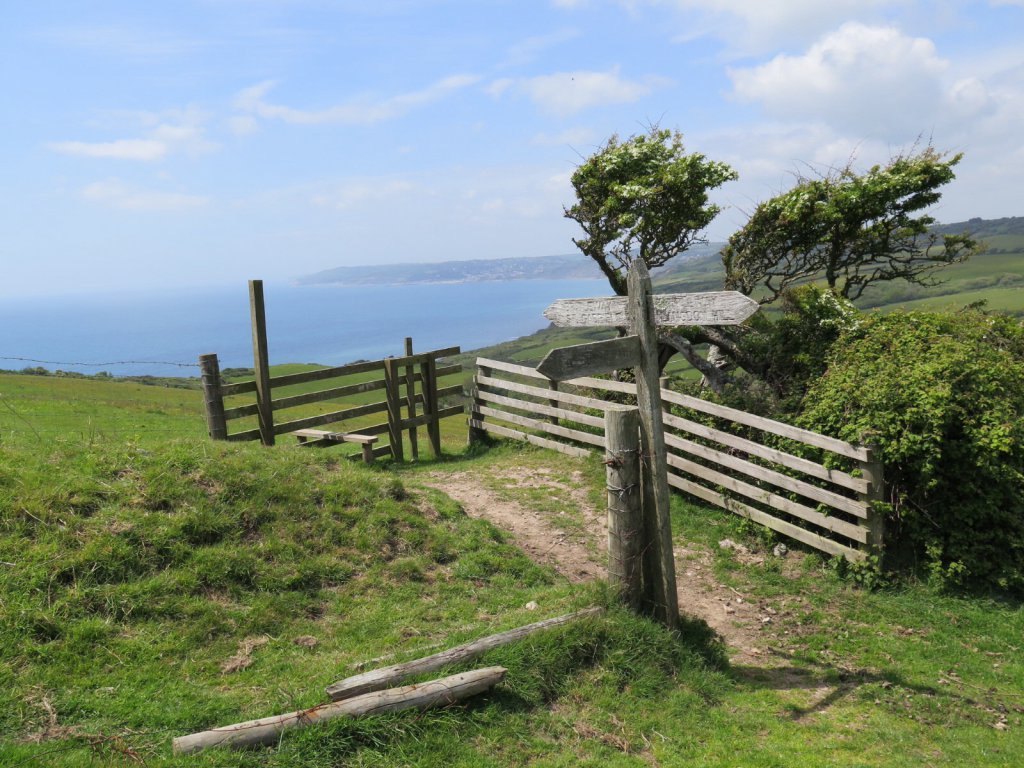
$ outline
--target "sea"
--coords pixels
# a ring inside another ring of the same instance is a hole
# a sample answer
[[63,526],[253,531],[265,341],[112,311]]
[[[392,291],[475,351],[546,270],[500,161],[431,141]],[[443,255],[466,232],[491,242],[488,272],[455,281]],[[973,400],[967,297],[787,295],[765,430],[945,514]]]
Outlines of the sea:
[[[457,346],[466,351],[527,335],[548,326],[542,310],[555,299],[611,295],[604,280],[522,280],[466,283],[350,286],[338,285],[298,286],[286,283],[264,283],[270,363],[315,363],[331,365],[404,354],[404,338],[412,336],[415,352]],[[198,355],[216,352],[222,368],[253,366],[248,289],[244,282],[238,287],[93,294],[54,298],[0,299],[0,370],[16,370],[33,367],[93,374],[104,371],[112,375],[198,376]]]

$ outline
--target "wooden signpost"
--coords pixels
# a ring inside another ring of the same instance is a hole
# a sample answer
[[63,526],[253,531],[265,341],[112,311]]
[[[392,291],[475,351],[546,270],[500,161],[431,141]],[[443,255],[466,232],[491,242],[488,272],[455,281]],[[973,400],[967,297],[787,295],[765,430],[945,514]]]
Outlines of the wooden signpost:
[[678,606],[669,509],[669,492],[659,379],[657,326],[698,325],[733,325],[741,323],[758,310],[758,303],[739,293],[730,291],[689,294],[652,294],[649,273],[643,261],[638,259],[631,265],[627,277],[628,296],[624,297],[558,300],[543,313],[550,320],[561,327],[625,326],[630,334],[620,338],[552,350],[536,369],[554,382],[631,367],[635,369],[642,455],[641,478],[643,529],[642,566],[644,607],[670,628],[678,625]]

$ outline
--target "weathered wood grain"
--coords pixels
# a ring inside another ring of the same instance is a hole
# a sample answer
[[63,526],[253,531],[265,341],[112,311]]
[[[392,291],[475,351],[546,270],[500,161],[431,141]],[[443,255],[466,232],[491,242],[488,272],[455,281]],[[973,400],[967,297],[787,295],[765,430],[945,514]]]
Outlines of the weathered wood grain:
[[[649,295],[648,303],[652,322],[658,326],[703,325],[739,325],[758,310],[759,304],[735,290],[686,294],[667,294]],[[544,317],[561,327],[628,326],[627,297],[609,297],[603,298],[565,299],[554,302],[544,312]]]
[[328,703],[312,708],[235,724],[173,739],[173,753],[178,754],[192,754],[212,747],[223,746],[239,749],[276,744],[285,731],[307,727],[342,717],[352,717],[398,711],[413,708],[424,709],[448,705],[491,689],[503,679],[507,670],[501,667],[490,667],[459,674],[433,681],[370,693],[343,701]]
[[478,418],[471,418],[469,422],[470,428],[500,436],[519,440],[543,447],[548,448],[573,457],[585,457],[590,455],[591,451],[542,437],[538,435],[530,434],[486,422]]
[[639,610],[643,602],[642,559],[644,541],[643,530],[643,516],[641,506],[639,416],[636,408],[616,407],[607,409],[605,414],[607,507],[608,515],[608,577],[610,586],[618,592],[620,599],[634,610]]
[[604,447],[604,439],[602,435],[598,435],[562,426],[553,425],[549,422],[520,415],[482,405],[478,405],[474,408],[477,413],[556,436],[600,447]]
[[561,403],[579,406],[603,411],[608,406],[607,402],[595,398],[591,398],[560,391],[553,391],[543,388],[483,375],[479,375],[475,378],[475,382],[478,387],[487,387],[529,395],[548,400],[556,400]]
[[720,444],[798,471],[808,475],[860,493],[866,492],[868,485],[868,481],[838,470],[828,468],[806,459],[769,447],[748,439],[676,416],[667,412],[663,416],[665,425],[682,430],[696,436],[711,440]]
[[262,444],[270,446],[274,444],[275,438],[273,416],[271,385],[269,369],[268,345],[263,286],[262,280],[249,280],[249,286],[251,325],[259,427]]
[[640,361],[635,373],[640,424],[641,445],[645,458],[641,468],[645,535],[643,560],[645,601],[649,610],[670,630],[677,629],[679,617],[670,514],[670,501],[659,381],[658,342],[650,305],[651,282],[645,263],[638,258],[631,266],[627,275],[628,300],[627,313],[629,330],[639,338],[641,352]]
[[209,436],[215,440],[225,440],[227,436],[227,420],[221,391],[219,362],[216,354],[207,354],[199,357],[201,380]]
[[413,676],[432,672],[454,664],[471,660],[492,649],[510,644],[530,635],[582,619],[600,615],[604,611],[599,606],[536,622],[503,632],[487,636],[428,656],[355,675],[327,686],[326,694],[333,702],[388,688],[396,683]]
[[785,521],[779,519],[735,499],[730,499],[722,494],[679,476],[669,473],[669,483],[678,489],[702,499],[733,513],[751,520],[824,552],[845,557],[852,561],[864,560],[864,553]]
[[740,458],[671,434],[665,434],[665,440],[667,445],[675,449],[710,461],[741,473],[755,479],[767,482],[774,486],[790,491],[823,504],[832,508],[860,518],[867,518],[867,512],[863,502],[833,492]]
[[825,515],[810,507],[806,506],[766,489],[762,489],[731,476],[679,456],[668,454],[668,465],[691,476],[699,478],[715,485],[804,520],[819,527],[860,543],[866,542],[868,529],[833,516]]
[[551,417],[558,419],[563,419],[590,426],[603,427],[606,422],[603,418],[571,410],[495,394],[487,391],[482,390],[477,392],[476,399],[482,402],[488,402]]
[[537,372],[556,382],[596,374],[607,373],[624,368],[634,368],[640,361],[640,341],[636,335],[617,338],[553,349],[545,357],[537,367]]

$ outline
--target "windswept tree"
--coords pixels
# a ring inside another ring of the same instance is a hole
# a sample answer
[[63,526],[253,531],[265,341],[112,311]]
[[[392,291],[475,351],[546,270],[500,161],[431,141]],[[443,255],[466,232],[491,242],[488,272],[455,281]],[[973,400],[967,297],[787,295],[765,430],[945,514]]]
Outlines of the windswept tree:
[[583,228],[584,236],[573,242],[597,263],[617,295],[626,295],[626,273],[631,262],[640,257],[650,269],[661,266],[693,245],[707,241],[700,234],[720,211],[720,207],[709,202],[707,193],[738,176],[726,163],[708,160],[703,154],[685,152],[682,134],[654,126],[646,133],[621,141],[614,134],[603,147],[579,166],[572,176],[577,202],[564,211],[566,217],[574,220]]
[[976,242],[967,234],[937,236],[929,230],[935,218],[921,212],[941,198],[940,188],[954,179],[953,167],[961,161],[962,153],[950,157],[929,146],[920,152],[896,155],[886,166],[876,166],[858,175],[851,165],[816,178],[800,178],[794,188],[757,206],[747,224],[732,236],[722,255],[727,287],[757,297],[762,304],[776,301],[790,286],[813,280],[823,281],[834,294],[856,301],[871,284],[901,279],[917,285],[935,285],[934,270],[964,260],[976,249]]
[[[828,326],[832,338],[838,338],[837,328],[850,321],[851,304],[871,285],[900,279],[918,285],[936,284],[935,269],[965,260],[978,246],[969,234],[939,235],[930,230],[936,220],[924,211],[941,198],[940,188],[955,178],[953,170],[963,155],[950,156],[929,146],[920,151],[897,155],[886,164],[858,174],[849,163],[842,169],[813,178],[800,178],[793,189],[758,205],[746,225],[733,235],[722,254],[726,287],[743,292],[768,305],[781,299],[783,317],[775,321],[757,316],[747,326],[682,328],[662,337],[701,371],[710,387],[719,392],[729,379],[729,371],[738,367],[769,386],[778,397],[798,397],[809,379],[793,373],[821,371],[825,359],[807,359],[827,353],[826,339],[815,345],[801,344],[800,338],[817,337]],[[713,353],[694,360],[693,346],[708,343]],[[824,283],[824,290],[805,290],[799,286]]]

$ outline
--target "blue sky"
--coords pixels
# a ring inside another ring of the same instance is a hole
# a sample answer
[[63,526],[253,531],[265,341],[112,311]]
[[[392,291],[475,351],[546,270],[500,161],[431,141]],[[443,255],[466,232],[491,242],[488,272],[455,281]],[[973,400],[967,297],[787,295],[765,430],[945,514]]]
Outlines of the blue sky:
[[689,149],[732,164],[741,176],[716,196],[727,209],[708,231],[713,240],[728,237],[757,202],[789,187],[795,171],[846,163],[868,166],[912,145],[919,137],[966,156],[935,214],[942,221],[1024,214],[1024,0],[518,0],[221,0],[35,2],[6,4],[0,38],[5,106],[0,116],[1,295],[20,296],[282,279],[340,265],[572,253],[575,225],[561,216],[573,197],[568,176],[612,134],[631,135],[654,123],[683,131]]

